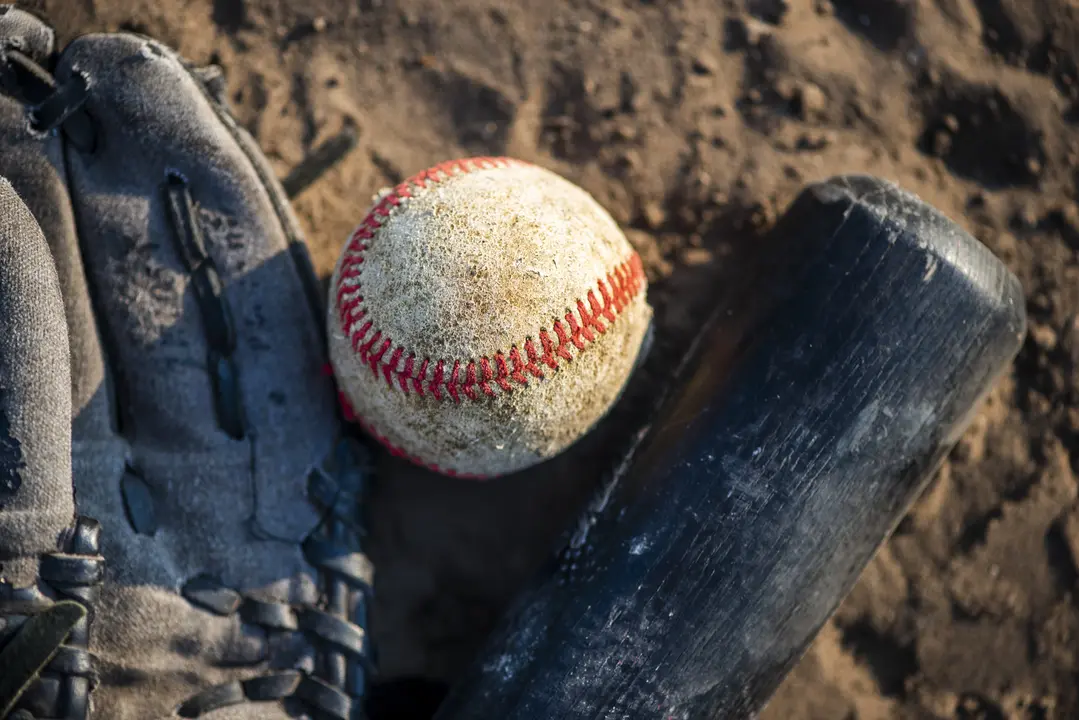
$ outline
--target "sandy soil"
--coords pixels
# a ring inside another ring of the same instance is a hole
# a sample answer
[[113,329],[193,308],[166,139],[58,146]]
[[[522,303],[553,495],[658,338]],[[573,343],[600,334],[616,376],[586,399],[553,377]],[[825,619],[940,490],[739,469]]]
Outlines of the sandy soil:
[[[869,172],[891,178],[942,208],[998,253],[1026,284],[1032,329],[1015,369],[993,396],[924,497],[911,512],[766,712],[768,720],[932,718],[1079,718],[1079,512],[1076,476],[1079,451],[1079,210],[1074,200],[1079,162],[1079,6],[1072,0],[344,0],[37,0],[25,4],[53,19],[64,38],[90,30],[133,28],[174,45],[193,61],[223,64],[237,115],[256,136],[282,174],[349,120],[361,129],[360,149],[296,202],[320,271],[328,274],[339,248],[377,189],[436,162],[468,154],[510,154],[548,166],[584,186],[614,213],[647,261],[659,326],[659,352],[674,353],[703,316],[709,294],[732,246],[765,231],[805,182],[841,172]],[[453,680],[505,603],[546,555],[587,490],[595,468],[566,462],[509,482],[470,486],[387,461],[373,508],[373,553],[379,568],[375,631],[386,679],[418,675]]]

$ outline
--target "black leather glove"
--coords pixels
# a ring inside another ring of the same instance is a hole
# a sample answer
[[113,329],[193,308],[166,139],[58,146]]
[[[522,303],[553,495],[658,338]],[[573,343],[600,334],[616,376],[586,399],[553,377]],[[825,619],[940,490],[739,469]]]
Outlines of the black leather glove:
[[211,70],[195,70],[157,42],[130,35],[87,35],[54,54],[52,30],[24,12],[5,7],[0,18],[0,175],[9,179],[0,188],[0,717],[138,719],[166,717],[253,718],[359,718],[370,654],[364,628],[371,569],[360,549],[359,506],[365,450],[344,437],[325,361],[320,296],[288,201],[251,138],[232,121],[220,96],[221,78]]

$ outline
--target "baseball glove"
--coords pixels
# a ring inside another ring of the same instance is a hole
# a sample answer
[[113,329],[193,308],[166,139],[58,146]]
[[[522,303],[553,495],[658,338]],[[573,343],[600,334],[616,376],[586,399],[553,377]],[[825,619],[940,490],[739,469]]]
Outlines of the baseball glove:
[[361,550],[360,505],[367,451],[344,433],[325,363],[321,296],[285,194],[253,141],[227,114],[220,73],[192,68],[165,46],[131,34],[86,35],[55,53],[52,30],[25,11],[0,7],[0,284],[0,718],[342,718],[359,718],[371,656],[364,630],[371,569]]

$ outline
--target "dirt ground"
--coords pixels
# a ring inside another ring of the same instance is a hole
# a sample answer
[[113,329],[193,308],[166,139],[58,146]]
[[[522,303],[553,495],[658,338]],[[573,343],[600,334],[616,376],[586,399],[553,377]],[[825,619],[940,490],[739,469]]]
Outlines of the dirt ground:
[[[24,4],[46,13],[65,39],[84,31],[125,28],[144,32],[175,46],[191,60],[225,67],[236,114],[256,136],[282,175],[348,121],[360,128],[360,149],[296,201],[319,271],[327,275],[344,240],[378,189],[437,162],[469,154],[508,154],[545,165],[581,184],[611,210],[646,260],[658,322],[657,352],[676,353],[704,316],[710,289],[732,246],[764,232],[804,183],[840,172],[868,172],[891,178],[941,208],[987,244],[1016,271],[1027,289],[1031,331],[1019,360],[946,464],[766,711],[767,720],[943,718],[992,719],[1079,718],[1079,504],[1079,207],[1075,202],[1079,148],[1079,4],[1072,0],[194,0],[38,0]],[[549,552],[592,483],[596,467],[570,459],[540,472],[484,486],[435,478],[396,462],[384,462],[372,513],[372,553],[379,569],[374,633],[380,646],[384,680],[418,675],[451,681],[514,592]]]

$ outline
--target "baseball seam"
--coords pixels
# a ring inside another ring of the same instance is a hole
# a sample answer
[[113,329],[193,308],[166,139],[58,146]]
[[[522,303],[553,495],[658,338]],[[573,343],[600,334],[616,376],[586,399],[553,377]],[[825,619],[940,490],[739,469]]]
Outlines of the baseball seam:
[[463,398],[473,402],[513,391],[514,384],[527,388],[530,375],[538,379],[545,378],[544,366],[556,371],[562,362],[573,361],[573,348],[579,353],[606,331],[646,285],[643,264],[636,251],[597,281],[584,297],[573,300],[563,319],[555,318],[549,331],[541,326],[535,337],[526,337],[523,342],[475,360],[418,358],[416,353],[395,342],[374,325],[365,306],[361,286],[362,266],[370,243],[395,210],[418,190],[468,172],[503,167],[528,167],[529,163],[502,157],[480,157],[442,163],[405,180],[379,200],[353,234],[345,249],[337,280],[336,299],[341,329],[360,359],[377,377],[381,375],[391,389],[461,403]]
[[344,419],[349,422],[354,422],[358,424],[370,435],[385,447],[391,456],[401,457],[418,466],[432,471],[452,477],[471,480],[484,480],[489,479],[489,475],[461,472],[440,466],[409,453],[382,434],[368,421],[356,412],[345,394],[339,390],[338,397]]

